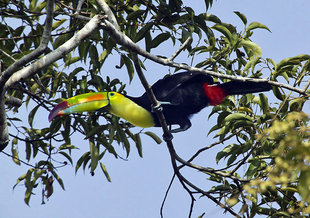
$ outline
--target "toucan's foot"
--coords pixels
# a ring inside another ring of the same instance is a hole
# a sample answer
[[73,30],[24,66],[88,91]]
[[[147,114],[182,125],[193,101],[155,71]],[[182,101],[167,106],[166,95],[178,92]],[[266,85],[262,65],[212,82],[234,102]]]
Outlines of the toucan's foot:
[[153,113],[157,111],[162,111],[163,109],[161,105],[162,104],[158,104],[154,106],[152,104],[151,108],[151,112],[153,112]]
[[191,123],[187,123],[187,124],[180,126],[180,128],[173,129],[169,132],[174,133],[182,132],[190,128],[191,127]]
[[164,110],[162,109],[162,105],[177,105],[170,102],[168,102],[158,101],[159,104],[158,104],[154,106],[152,104],[151,111],[152,112],[154,112],[159,110],[160,111]]

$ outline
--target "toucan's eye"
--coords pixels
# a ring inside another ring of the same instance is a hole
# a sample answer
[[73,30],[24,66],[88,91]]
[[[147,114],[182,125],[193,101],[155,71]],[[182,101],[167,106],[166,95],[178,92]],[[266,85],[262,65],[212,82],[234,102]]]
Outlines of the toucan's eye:
[[114,96],[116,94],[114,93],[109,93],[110,96]]

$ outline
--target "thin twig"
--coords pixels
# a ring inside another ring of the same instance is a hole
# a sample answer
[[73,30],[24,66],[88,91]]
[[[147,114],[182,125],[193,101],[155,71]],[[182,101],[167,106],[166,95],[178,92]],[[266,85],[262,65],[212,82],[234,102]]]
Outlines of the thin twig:
[[306,92],[310,85],[310,78],[307,83],[303,89],[301,89],[305,92]]
[[200,149],[188,160],[186,161],[189,163],[195,159],[200,153],[213,147],[219,144],[222,144],[223,142],[228,140],[234,136],[238,134],[243,130],[241,129],[232,134],[228,136],[217,142],[215,142],[208,146],[204,147]]
[[194,164],[191,163],[186,161],[180,157],[181,156],[176,155],[176,160],[183,164],[182,167],[185,165],[186,166],[196,169],[200,171],[203,171],[215,174],[220,176],[223,177],[231,178],[231,179],[240,181],[241,182],[247,182],[250,180],[241,179],[232,175],[232,173],[225,173],[221,171],[215,170],[211,168],[208,168],[204,167]]
[[168,58],[169,61],[173,61],[181,52],[184,48],[188,46],[188,45],[192,40],[192,38],[193,37],[189,36],[186,41],[182,44],[176,52],[172,55],[170,56],[172,57]]
[[172,186],[173,182],[175,178],[175,173],[174,173],[169,184],[167,189],[163,200],[161,206],[160,210],[160,214],[161,218],[165,217],[163,215],[163,208],[169,192]]
[[245,162],[252,154],[258,146],[259,144],[257,141],[253,147],[249,152],[242,160],[230,173],[231,175],[235,173]]
[[37,168],[37,167],[26,162],[22,160],[7,153],[3,151],[1,151],[1,152],[9,157],[13,158],[19,161],[24,164],[33,168]]

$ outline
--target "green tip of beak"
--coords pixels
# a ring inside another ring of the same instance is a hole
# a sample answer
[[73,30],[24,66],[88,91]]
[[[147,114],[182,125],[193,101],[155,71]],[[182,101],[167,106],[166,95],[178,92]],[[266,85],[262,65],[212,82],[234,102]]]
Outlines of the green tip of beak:
[[107,96],[107,92],[100,92],[98,93],[88,93],[75,96],[64,101],[54,107],[50,113],[48,118],[50,123],[54,118],[58,116],[79,112],[94,111],[107,106],[109,105],[109,100]]

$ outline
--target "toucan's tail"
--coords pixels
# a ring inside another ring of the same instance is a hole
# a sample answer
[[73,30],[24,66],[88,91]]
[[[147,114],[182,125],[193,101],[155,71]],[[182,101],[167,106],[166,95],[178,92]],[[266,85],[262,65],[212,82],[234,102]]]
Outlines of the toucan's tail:
[[238,81],[232,81],[227,83],[208,85],[210,84],[205,83],[203,87],[204,88],[204,92],[209,101],[210,106],[211,105],[217,105],[221,103],[226,96],[231,95],[246,94],[250,93],[263,92],[268,91],[272,89],[272,86],[266,82],[260,82],[244,81],[246,82]]
[[262,83],[247,81],[244,82],[240,81],[233,81],[217,85],[224,90],[227,94],[228,95],[232,95],[245,94],[252,93],[263,92],[268,91],[272,89],[272,86],[266,82]]

